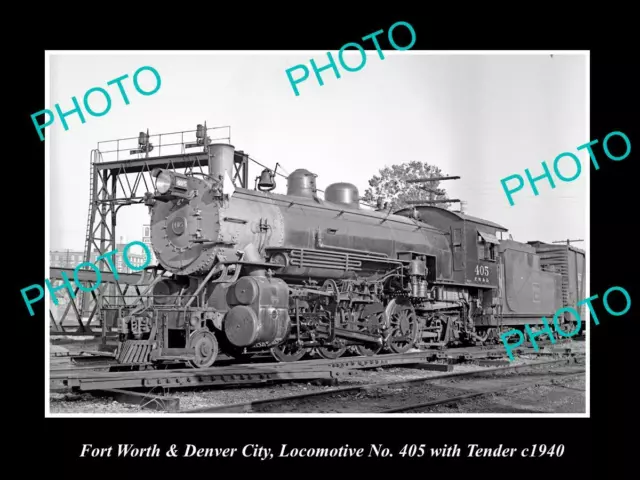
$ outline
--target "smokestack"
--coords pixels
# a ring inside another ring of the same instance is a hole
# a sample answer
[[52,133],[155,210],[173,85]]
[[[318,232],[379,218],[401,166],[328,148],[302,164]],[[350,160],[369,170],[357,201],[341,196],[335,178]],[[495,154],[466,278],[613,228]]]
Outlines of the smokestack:
[[213,178],[217,179],[221,177],[224,178],[225,170],[230,178],[228,179],[233,179],[233,172],[235,147],[233,145],[225,144],[213,144],[209,146],[209,173]]

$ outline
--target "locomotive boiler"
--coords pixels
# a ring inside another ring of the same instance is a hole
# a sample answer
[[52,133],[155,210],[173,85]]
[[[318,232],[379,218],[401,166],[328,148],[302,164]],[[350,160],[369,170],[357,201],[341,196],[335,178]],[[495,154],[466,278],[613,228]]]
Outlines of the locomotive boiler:
[[[280,361],[295,361],[312,352],[324,358],[337,358],[347,352],[372,356],[382,351],[401,353],[424,344],[439,346],[494,341],[502,325],[500,283],[504,273],[498,270],[492,226],[480,225],[470,240],[447,214],[427,222],[429,207],[396,212],[361,208],[358,189],[350,183],[335,183],[326,188],[323,200],[318,196],[315,173],[300,168],[287,177],[287,194],[275,194],[275,173],[265,168],[255,189],[238,188],[232,180],[235,148],[229,144],[207,145],[209,173],[185,174],[167,170],[154,170],[155,192],[148,192],[144,201],[151,211],[151,244],[163,274],[156,277],[143,304],[123,309],[118,319],[119,343],[117,358],[121,364],[186,361],[198,368],[213,366],[220,353],[244,359],[266,351]],[[556,288],[559,274],[551,273],[542,279]],[[480,257],[474,242],[488,247],[486,256]]]

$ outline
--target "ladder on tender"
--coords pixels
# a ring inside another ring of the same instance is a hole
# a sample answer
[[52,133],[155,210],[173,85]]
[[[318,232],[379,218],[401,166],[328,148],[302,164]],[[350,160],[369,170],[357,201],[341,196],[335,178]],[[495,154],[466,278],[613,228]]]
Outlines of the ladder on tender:
[[[567,246],[554,246],[537,247],[537,252],[540,258],[541,267],[547,268],[552,265],[556,273],[560,273],[562,278],[562,306],[575,308],[578,312],[581,318],[584,318],[584,305],[576,307],[576,303],[581,299],[570,299],[569,256],[570,252]],[[569,312],[565,312],[564,315],[566,320],[573,320],[573,315]]]
[[569,282],[568,259],[568,251],[562,247],[555,247],[554,249],[544,250],[538,250],[538,254],[540,257],[541,266],[554,266],[556,272],[561,274],[562,278],[562,298],[564,307],[569,306]]

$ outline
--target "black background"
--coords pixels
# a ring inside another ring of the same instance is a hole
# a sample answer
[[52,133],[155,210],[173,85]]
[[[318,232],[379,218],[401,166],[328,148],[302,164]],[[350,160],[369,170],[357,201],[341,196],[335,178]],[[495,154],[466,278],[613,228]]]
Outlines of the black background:
[[[50,20],[45,42],[30,36],[30,45],[23,44],[15,57],[11,87],[4,98],[16,103],[17,111],[12,117],[9,161],[5,189],[5,210],[13,217],[5,226],[5,295],[14,312],[4,332],[9,365],[5,397],[9,402],[3,429],[6,441],[23,457],[20,470],[53,478],[73,475],[135,477],[151,475],[212,478],[226,476],[277,475],[281,478],[319,476],[428,478],[437,472],[455,478],[470,475],[522,478],[589,478],[604,465],[608,476],[617,477],[611,470],[635,459],[624,454],[624,447],[637,442],[637,433],[629,431],[634,414],[633,375],[623,372],[634,364],[630,357],[637,306],[623,317],[609,317],[598,300],[595,304],[601,325],[591,327],[591,419],[505,419],[501,418],[397,419],[294,418],[170,419],[46,419],[43,390],[45,315],[43,301],[34,306],[35,316],[29,317],[19,289],[42,282],[49,256],[44,250],[44,143],[40,141],[29,115],[53,105],[44,105],[44,49],[160,49],[164,50],[307,49],[336,52],[342,45],[384,28],[380,46],[390,50],[385,31],[397,21],[407,21],[414,27],[418,40],[411,50],[518,50],[523,49],[590,50],[591,131],[589,140],[600,139],[595,149],[601,170],[591,169],[591,278],[590,293],[602,295],[610,286],[621,285],[637,299],[635,227],[638,217],[633,165],[637,160],[635,102],[637,56],[624,51],[633,33],[621,21],[630,14],[611,12],[617,19],[590,11],[586,20],[531,5],[527,14],[470,12],[459,5],[456,17],[431,10],[427,4],[411,14],[397,14],[363,4],[353,5],[353,18],[324,4],[272,8],[261,14],[248,4],[242,15],[210,13],[195,3],[164,11],[162,18],[152,19],[146,5],[122,7],[123,17],[109,19],[86,12],[82,28],[68,19]],[[420,458],[366,459],[275,459],[267,462],[239,457],[228,459],[84,459],[78,457],[85,442],[99,447],[126,443],[170,445],[191,443],[208,447],[241,447],[252,442],[277,449],[282,442],[294,447],[366,446],[380,442],[393,451],[408,443],[432,445],[477,443],[483,446],[527,447],[536,444],[565,444],[563,458],[511,459]],[[625,132],[632,142],[632,154],[620,163],[606,159],[601,142],[611,130]],[[397,44],[409,43],[397,29]]]

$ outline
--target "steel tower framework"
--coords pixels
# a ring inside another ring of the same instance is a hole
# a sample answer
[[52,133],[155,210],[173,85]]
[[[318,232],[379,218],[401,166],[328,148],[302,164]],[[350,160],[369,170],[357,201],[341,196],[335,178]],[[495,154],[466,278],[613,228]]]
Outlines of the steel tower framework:
[[[206,128],[206,123],[195,130],[150,135],[148,131],[135,137],[99,142],[97,148],[91,152],[90,165],[90,195],[84,252],[84,262],[92,262],[92,251],[99,256],[116,249],[116,236],[117,214],[122,206],[144,205],[145,193],[155,191],[155,180],[150,173],[156,168],[167,169],[177,172],[209,174],[210,153],[208,146],[215,143],[231,143],[230,126]],[[89,312],[94,311],[84,324],[80,321],[79,331],[91,334],[89,323],[96,312],[96,303],[102,303],[104,297],[115,298],[111,305],[130,303],[125,297],[129,280],[120,283],[111,278],[109,282],[105,280],[97,289],[89,294],[82,292],[79,315],[83,317]],[[235,151],[232,181],[236,187],[248,188],[248,165],[249,155],[241,151]],[[108,262],[104,259],[94,263],[102,272],[112,272]],[[95,306],[88,305],[93,297]],[[92,270],[87,266],[83,270]]]

